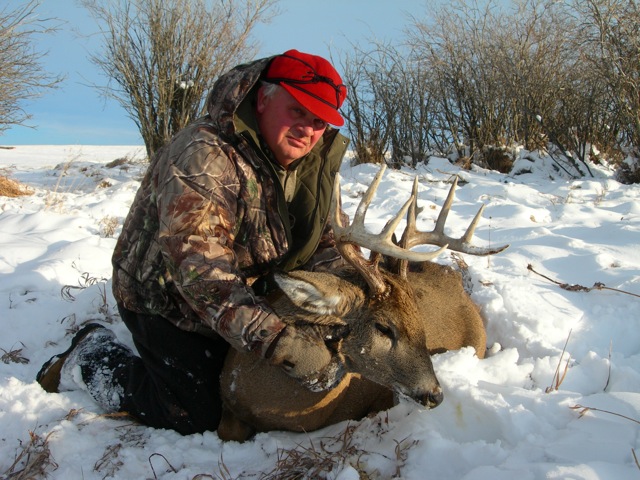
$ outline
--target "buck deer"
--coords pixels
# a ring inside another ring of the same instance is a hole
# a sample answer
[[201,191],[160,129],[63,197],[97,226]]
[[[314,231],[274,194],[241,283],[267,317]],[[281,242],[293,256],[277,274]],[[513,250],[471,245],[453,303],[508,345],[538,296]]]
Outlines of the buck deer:
[[[332,209],[332,220],[337,247],[350,266],[330,272],[297,271],[275,276],[280,289],[267,299],[286,323],[313,323],[318,342],[325,342],[336,365],[332,377],[316,391],[309,390],[253,354],[230,350],[220,379],[224,410],[218,433],[220,439],[244,441],[256,432],[273,430],[310,431],[348,419],[357,419],[394,406],[395,394],[410,398],[428,408],[435,408],[443,399],[443,393],[434,371],[430,354],[472,346],[480,358],[484,357],[486,337],[482,316],[462,287],[460,274],[447,267],[429,262],[446,249],[477,255],[495,254],[508,246],[491,249],[472,246],[470,242],[483,210],[483,204],[463,236],[457,239],[449,237],[444,233],[444,225],[453,200],[457,179],[453,184],[433,230],[429,232],[417,231],[416,222],[417,178],[410,198],[379,234],[374,235],[365,230],[364,217],[385,170],[383,165],[360,203],[350,226],[343,226],[339,216],[340,194],[339,175],[335,181]],[[406,212],[407,225],[399,243],[395,241],[394,232]],[[433,252],[416,252],[409,249],[421,244],[430,244],[442,247]],[[371,250],[369,259],[365,258],[359,247]]]

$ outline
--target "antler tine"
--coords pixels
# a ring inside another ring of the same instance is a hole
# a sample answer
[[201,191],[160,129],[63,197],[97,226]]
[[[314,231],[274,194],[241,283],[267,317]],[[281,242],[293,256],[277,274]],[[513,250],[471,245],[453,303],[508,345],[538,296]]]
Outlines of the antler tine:
[[442,209],[436,221],[434,231],[440,232],[444,232],[444,227],[454,199],[454,193],[457,186],[458,180],[458,176],[456,175],[449,191],[446,199],[442,207]]
[[470,242],[473,236],[478,223],[483,214],[485,207],[483,203],[469,225],[463,236],[462,235],[461,240],[464,244]]
[[[402,238],[406,249],[420,244],[447,245],[450,250],[481,256],[499,253],[507,248],[510,245],[505,245],[493,248],[489,247],[478,247],[470,244],[471,240],[486,205],[482,205],[469,225],[464,235],[457,239],[450,237],[444,233],[444,227],[452,204],[454,199],[454,194],[458,181],[457,175],[453,182],[433,230],[429,232],[424,232],[418,231],[415,225],[415,205],[409,211],[409,216],[414,218],[407,218],[407,226]],[[417,178],[413,188],[417,191]]]
[[[367,234],[364,224],[364,220],[369,206],[374,197],[386,169],[386,165],[382,165],[380,169],[367,189],[356,210],[349,234],[353,236],[355,231],[358,235],[365,234],[367,238],[377,238],[384,242],[390,242],[394,232],[398,225],[402,220],[404,216],[411,204],[412,200],[411,197],[397,213],[397,214],[386,223],[381,232],[377,235]],[[359,236],[354,238],[363,239]],[[365,246],[363,243],[361,246]]]
[[367,189],[356,210],[352,223],[353,227],[364,228],[364,219],[368,208],[377,190],[383,175],[386,170],[386,165],[382,165],[380,169]]

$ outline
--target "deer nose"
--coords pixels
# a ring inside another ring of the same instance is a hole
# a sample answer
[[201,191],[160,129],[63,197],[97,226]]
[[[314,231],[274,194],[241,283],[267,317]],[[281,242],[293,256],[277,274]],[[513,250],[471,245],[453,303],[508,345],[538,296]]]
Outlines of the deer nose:
[[426,393],[421,403],[426,407],[430,409],[435,408],[443,402],[444,396],[441,386],[436,386],[434,389]]

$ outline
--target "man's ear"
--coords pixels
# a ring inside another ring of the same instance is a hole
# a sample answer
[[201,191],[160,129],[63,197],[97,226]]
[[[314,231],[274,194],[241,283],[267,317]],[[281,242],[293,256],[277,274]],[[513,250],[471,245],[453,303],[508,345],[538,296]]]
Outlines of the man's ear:
[[258,114],[262,114],[263,113],[265,109],[266,103],[268,100],[267,96],[265,94],[265,87],[261,85],[258,89],[257,93],[256,102],[256,110]]
[[364,292],[352,284],[329,273],[301,271],[295,271],[288,274],[275,274],[274,278],[281,289],[295,305],[311,313],[323,315],[332,315],[341,317],[362,305],[364,298]]

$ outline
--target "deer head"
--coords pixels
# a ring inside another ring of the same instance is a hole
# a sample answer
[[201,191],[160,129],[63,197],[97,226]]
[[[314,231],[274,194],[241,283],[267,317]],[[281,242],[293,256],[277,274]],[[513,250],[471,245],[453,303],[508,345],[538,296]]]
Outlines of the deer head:
[[[282,319],[288,323],[304,323],[312,327],[314,341],[324,342],[332,352],[332,358],[341,368],[327,369],[334,373],[320,391],[311,391],[254,355],[230,350],[221,379],[221,392],[225,405],[224,420],[218,431],[221,438],[243,440],[256,431],[281,430],[310,431],[347,419],[358,419],[393,405],[392,391],[410,398],[429,408],[437,406],[444,398],[432,365],[430,351],[439,351],[475,346],[479,356],[483,356],[486,339],[482,317],[458,281],[445,266],[426,262],[418,272],[406,269],[408,262],[430,260],[447,248],[478,255],[495,253],[505,248],[485,249],[471,246],[470,241],[481,210],[460,240],[444,235],[444,224],[453,199],[454,183],[433,231],[421,232],[416,229],[416,208],[417,186],[415,182],[410,199],[378,235],[370,234],[364,227],[364,216],[384,173],[384,167],[378,174],[359,205],[351,225],[346,226],[340,221],[339,210],[340,201],[339,178],[336,178],[332,217],[337,246],[350,265],[327,272],[296,271],[275,277],[281,289],[268,299]],[[406,228],[399,242],[394,241],[393,232],[405,212],[408,216]],[[410,249],[419,244],[434,244],[440,247],[436,252],[415,252]],[[370,258],[365,258],[360,247],[371,250]],[[389,258],[397,259],[390,270]],[[349,371],[341,381],[340,374]]]
[[[506,246],[495,249],[488,249],[471,246],[470,241],[482,212],[482,207],[461,239],[452,238],[444,234],[444,225],[454,197],[455,181],[433,231],[421,232],[416,229],[417,179],[414,183],[410,198],[379,234],[369,233],[364,226],[366,211],[375,194],[385,170],[383,166],[369,187],[357,209],[352,224],[343,226],[339,212],[340,198],[339,175],[336,176],[332,209],[333,226],[337,248],[353,268],[328,273],[299,271],[276,276],[276,281],[296,308],[283,308],[282,304],[274,305],[281,316],[286,317],[288,311],[293,311],[292,322],[300,321],[299,309],[314,317],[310,320],[307,316],[303,322],[315,322],[333,344],[341,339],[338,354],[347,371],[355,372],[411,398],[428,407],[436,407],[442,400],[442,394],[430,358],[424,318],[416,304],[413,288],[407,280],[407,263],[430,261],[447,248],[477,255],[485,255],[503,250]],[[379,267],[382,254],[400,260],[393,272]],[[407,225],[399,243],[394,241],[394,231],[406,213]],[[433,252],[416,252],[409,249],[421,244],[432,244],[441,247]],[[339,380],[338,376],[326,380],[324,388],[332,388]],[[372,252],[368,260],[359,247],[368,249]],[[333,368],[337,375],[344,370]],[[341,331],[340,338],[335,337],[337,331]]]

